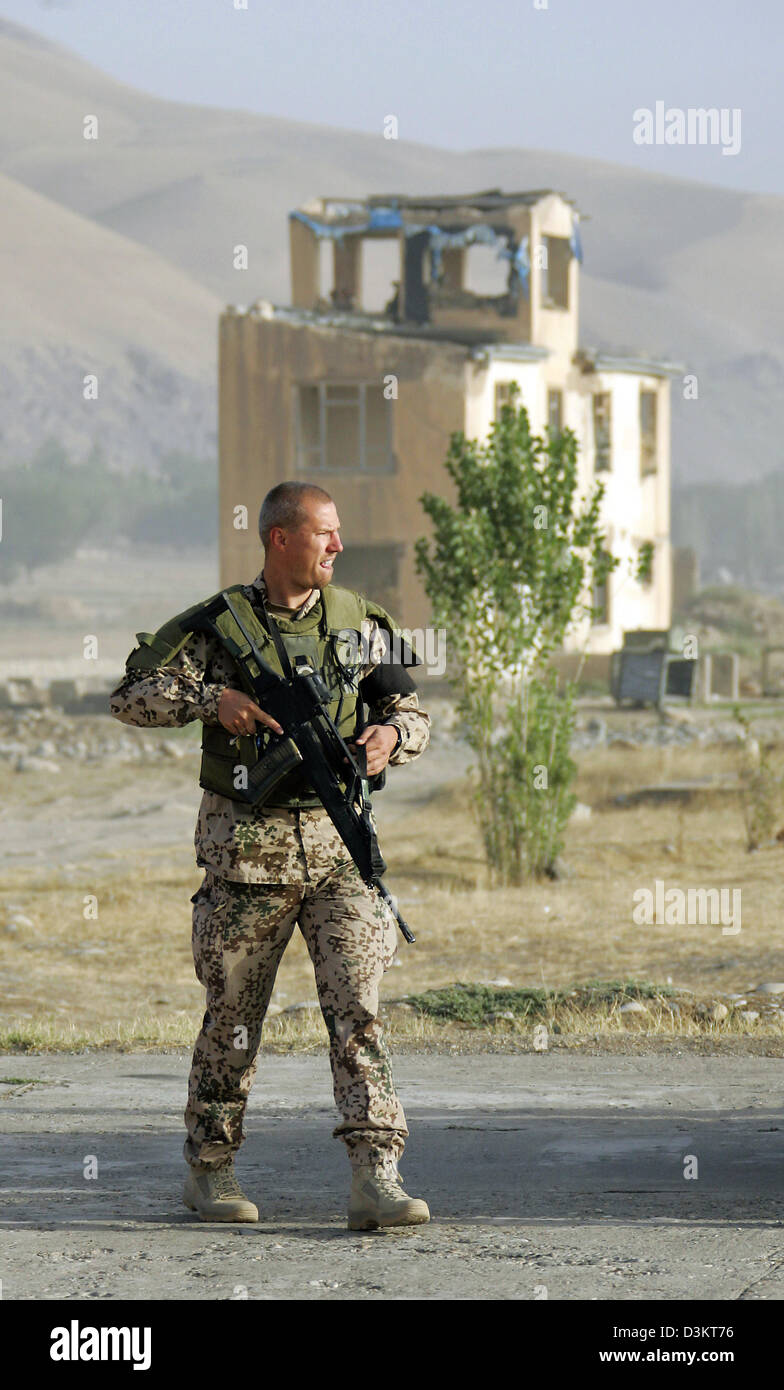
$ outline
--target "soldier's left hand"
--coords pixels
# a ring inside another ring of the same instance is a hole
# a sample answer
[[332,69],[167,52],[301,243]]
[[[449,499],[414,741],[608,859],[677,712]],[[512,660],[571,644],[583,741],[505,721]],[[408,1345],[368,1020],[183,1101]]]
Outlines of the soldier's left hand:
[[395,728],[389,725],[368,725],[350,746],[361,745],[366,746],[368,776],[373,776],[384,769],[397,742],[397,732]]

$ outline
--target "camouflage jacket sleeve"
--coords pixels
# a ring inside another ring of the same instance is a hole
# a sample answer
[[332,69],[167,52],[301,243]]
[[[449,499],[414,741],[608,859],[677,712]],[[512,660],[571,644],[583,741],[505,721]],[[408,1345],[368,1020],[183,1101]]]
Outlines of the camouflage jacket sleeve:
[[[393,766],[404,764],[418,758],[428,745],[430,736],[430,717],[426,711],[420,708],[417,692],[406,694],[391,694],[369,706],[369,723],[374,724],[386,723],[398,729],[401,735],[401,742],[389,758],[389,764]],[[364,619],[362,626],[363,641],[367,643],[368,664],[361,673],[361,680],[384,659],[386,644],[378,624],[372,619]]]
[[[233,663],[221,647],[201,634],[193,634],[167,666],[148,669],[128,668],[125,676],[110,695],[110,713],[119,720],[132,725],[166,727],[183,725],[198,718],[207,724],[218,724],[217,709],[221,693],[228,686],[239,688]],[[369,723],[388,723],[400,730],[401,742],[389,759],[391,765],[402,765],[418,757],[429,744],[430,717],[419,705],[418,694],[391,694],[369,706]],[[361,680],[383,660],[386,648],[381,631],[373,619],[365,619],[362,627],[369,661],[360,674]]]
[[[125,676],[110,695],[110,713],[121,722],[134,725],[166,727],[181,726],[198,718],[208,724],[218,724],[217,708],[222,690],[231,683],[230,673],[221,661],[219,651],[212,655],[213,644],[202,634],[193,634],[167,666],[144,669],[127,668]],[[209,656],[209,680],[205,679]]]

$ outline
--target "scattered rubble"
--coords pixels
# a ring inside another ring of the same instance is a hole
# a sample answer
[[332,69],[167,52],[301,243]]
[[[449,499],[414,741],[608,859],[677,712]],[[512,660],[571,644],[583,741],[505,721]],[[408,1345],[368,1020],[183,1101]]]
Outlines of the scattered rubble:
[[179,761],[199,755],[199,740],[165,730],[145,730],[123,725],[106,715],[69,715],[54,709],[26,708],[22,710],[0,709],[0,764],[20,774],[39,773],[54,775],[65,772],[69,763],[159,763],[163,760]]
[[744,740],[738,724],[732,719],[720,718],[708,723],[698,723],[685,711],[678,711],[676,719],[666,718],[654,722],[650,719],[624,725],[622,730],[610,728],[605,720],[594,716],[586,721],[578,715],[572,746],[573,750],[607,747],[620,751],[637,749],[645,747],[707,745],[719,744],[740,745]]
[[[173,736],[171,731],[157,729],[143,730],[119,724],[108,715],[108,689],[80,691],[78,682],[52,681],[45,690],[32,681],[0,684],[0,760],[8,761],[18,772],[54,771],[54,767],[42,768],[34,760],[39,759],[61,764],[65,759],[135,761],[178,760],[195,753],[198,740]],[[726,744],[739,747],[745,740],[744,732],[726,712],[712,716],[709,711],[669,707],[659,714],[642,710],[638,719],[624,719],[620,727],[612,727],[617,712],[613,706],[606,717],[578,712],[572,744],[572,751],[606,748],[622,752],[654,747]],[[464,731],[452,700],[442,693],[430,692],[423,680],[419,699],[431,715],[431,746],[448,747],[463,743]],[[781,737],[780,721],[773,717],[768,730],[759,734],[775,740]],[[591,809],[577,807],[576,818],[587,818]]]

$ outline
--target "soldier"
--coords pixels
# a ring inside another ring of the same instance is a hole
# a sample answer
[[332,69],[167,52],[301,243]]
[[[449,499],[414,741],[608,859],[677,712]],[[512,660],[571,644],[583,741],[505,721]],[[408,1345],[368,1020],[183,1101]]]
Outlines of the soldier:
[[[392,1081],[389,1056],[379,1023],[379,983],[396,950],[396,921],[377,894],[366,886],[301,769],[289,773],[262,807],[236,799],[236,773],[251,766],[282,729],[240,686],[237,669],[219,640],[188,630],[188,618],[202,610],[208,599],[149,634],[138,634],[141,645],[129,655],[125,677],[111,694],[111,712],[119,721],[140,726],[179,726],[198,718],[202,721],[201,800],[194,843],[205,880],[193,898],[193,951],[196,973],[206,992],[206,1010],[193,1055],[185,1115],[186,1205],[206,1221],[258,1221],[258,1207],[243,1194],[234,1171],[234,1156],[244,1138],[243,1120],[265,1016],[282,954],[297,924],[303,934],[314,966],[319,1002],[328,1032],[335,1101],[342,1118],[333,1134],[344,1141],[353,1171],[347,1218],[350,1230],[428,1222],[428,1206],[404,1193],[397,1165],[409,1130]],[[304,653],[321,672],[335,698],[328,708],[345,739],[366,749],[368,778],[417,758],[429,743],[429,715],[422,709],[407,669],[390,661],[397,626],[385,609],[356,593],[332,584],[334,560],[342,549],[336,504],[320,486],[285,481],[267,493],[258,519],[265,566],[251,585],[232,586],[233,600],[271,667],[281,672],[268,618],[277,626],[290,660]],[[369,706],[369,722],[362,727],[363,705]]]

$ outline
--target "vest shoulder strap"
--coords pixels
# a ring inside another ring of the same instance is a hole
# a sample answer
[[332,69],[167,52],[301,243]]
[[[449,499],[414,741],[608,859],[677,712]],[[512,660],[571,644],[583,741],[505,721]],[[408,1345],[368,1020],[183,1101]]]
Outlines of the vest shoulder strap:
[[392,616],[379,604],[352,590],[329,585],[322,592],[327,632],[334,635],[347,628],[361,629],[362,617],[372,618],[386,631],[390,638],[396,638],[396,650],[402,654],[402,664],[406,666],[423,664],[414,649],[412,636],[409,630],[402,628]]
[[192,630],[187,621],[196,615],[223,592],[229,592],[239,604],[247,603],[242,592],[244,586],[237,584],[228,587],[191,606],[166,622],[154,633],[140,632],[136,634],[138,646],[131,654],[126,663],[126,669],[146,669],[165,666],[171,662],[191,636]]
[[[243,625],[248,629],[256,645],[263,648],[271,642],[270,636],[247,597],[242,591],[242,586],[237,585],[222,591],[230,595]],[[231,613],[223,611],[216,620],[216,625],[223,639],[224,644],[230,655],[245,658],[250,655],[250,645],[239,629]]]
[[366,615],[367,607],[366,600],[358,592],[329,583],[321,592],[326,632],[332,636],[345,629],[360,629],[362,618]]

